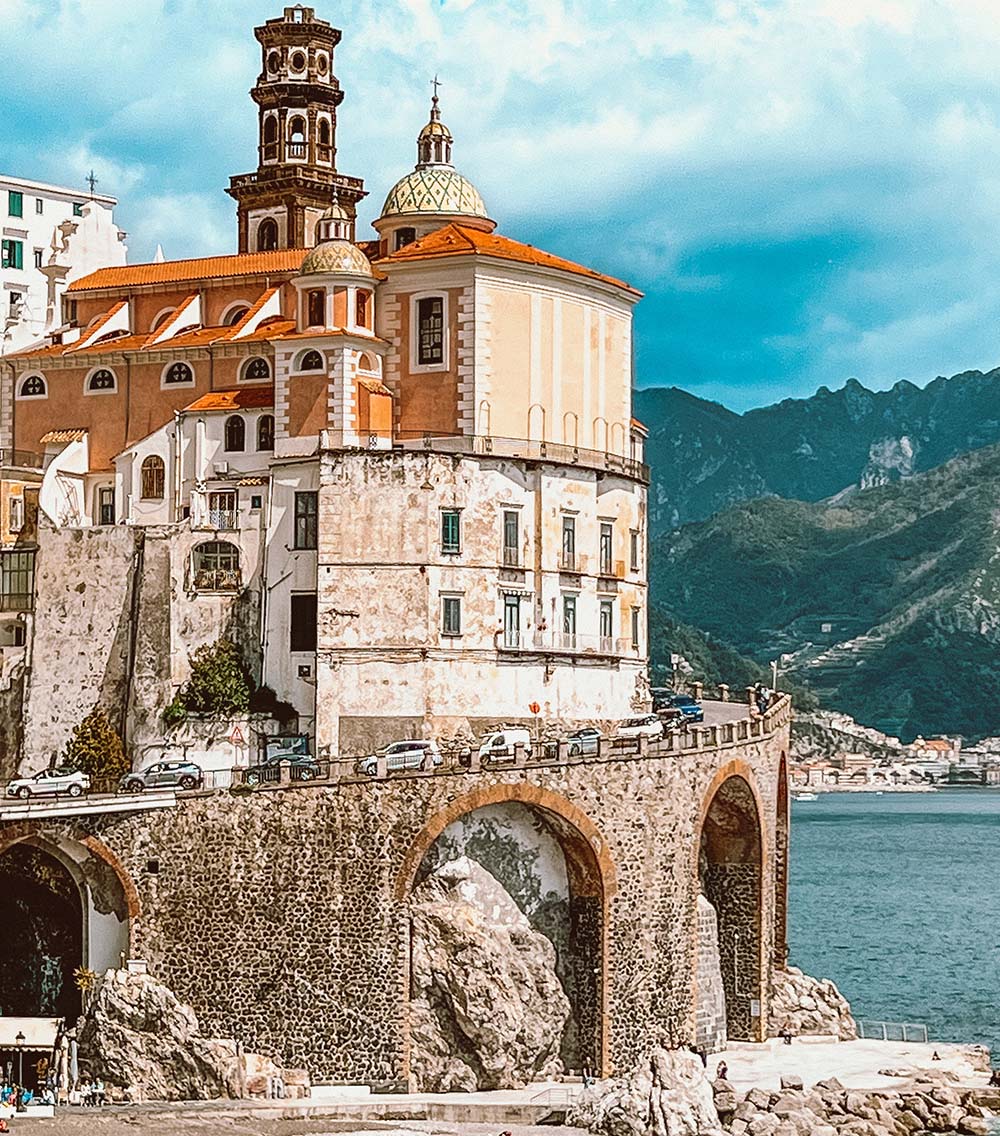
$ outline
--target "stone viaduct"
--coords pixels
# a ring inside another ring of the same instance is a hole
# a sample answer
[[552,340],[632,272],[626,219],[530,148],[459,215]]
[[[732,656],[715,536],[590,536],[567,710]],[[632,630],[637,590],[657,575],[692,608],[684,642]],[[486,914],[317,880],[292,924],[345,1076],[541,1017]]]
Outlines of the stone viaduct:
[[[372,779],[354,775],[331,781],[183,794],[172,809],[0,824],[0,882],[17,888],[17,872],[35,872],[33,888],[64,872],[71,919],[83,917],[83,933],[71,965],[110,966],[123,954],[147,960],[150,971],[197,1010],[205,1031],[308,1067],[317,1080],[405,1084],[409,1073],[409,898],[427,853],[449,825],[484,808],[515,801],[556,839],[565,857],[573,975],[571,999],[583,1065],[605,1074],[629,1068],[640,1049],[656,1039],[710,1043],[713,1026],[702,985],[711,969],[705,952],[717,951],[729,1037],[759,1040],[767,1026],[771,968],[785,953],[788,820],[786,761],[791,706],[781,695],[767,713],[680,735],[642,751],[534,761],[486,770],[451,766]],[[717,943],[699,931],[702,892],[717,912]],[[26,991],[21,1005],[2,1006],[5,1013],[36,1013]]]

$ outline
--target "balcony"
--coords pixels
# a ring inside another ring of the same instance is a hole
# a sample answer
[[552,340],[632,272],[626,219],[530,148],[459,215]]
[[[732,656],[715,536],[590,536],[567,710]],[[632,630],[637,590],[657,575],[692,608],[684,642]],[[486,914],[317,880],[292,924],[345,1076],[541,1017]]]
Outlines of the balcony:
[[640,656],[639,647],[629,638],[618,638],[600,635],[590,635],[573,632],[532,630],[527,632],[505,628],[498,636],[497,649],[502,652],[559,653],[636,658]]
[[216,531],[236,531],[239,526],[238,522],[239,516],[237,510],[227,510],[213,509],[208,511],[206,527]]
[[520,550],[515,547],[504,546],[502,550],[502,566],[506,568],[520,568]]
[[41,470],[43,463],[42,455],[29,451],[4,448],[0,448],[0,467],[12,467],[37,470]]
[[241,574],[239,569],[202,569],[196,572],[194,579],[194,586],[197,591],[216,592],[233,592],[238,591],[241,585]]
[[286,145],[286,157],[290,159],[305,160],[307,153],[307,144],[304,142],[288,142]]

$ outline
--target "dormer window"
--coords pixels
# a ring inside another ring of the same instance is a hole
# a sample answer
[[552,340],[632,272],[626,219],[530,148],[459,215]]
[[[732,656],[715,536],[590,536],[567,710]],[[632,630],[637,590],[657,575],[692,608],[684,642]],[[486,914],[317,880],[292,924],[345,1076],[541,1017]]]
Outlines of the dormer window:
[[311,350],[304,353],[300,360],[298,369],[301,371],[311,371],[322,370],[324,366],[322,355],[317,351]]
[[326,298],[326,292],[321,289],[314,289],[307,292],[307,327],[324,327],[326,322],[325,316]]
[[414,242],[416,238],[416,232],[414,227],[404,227],[397,230],[395,234],[395,250],[398,250]]

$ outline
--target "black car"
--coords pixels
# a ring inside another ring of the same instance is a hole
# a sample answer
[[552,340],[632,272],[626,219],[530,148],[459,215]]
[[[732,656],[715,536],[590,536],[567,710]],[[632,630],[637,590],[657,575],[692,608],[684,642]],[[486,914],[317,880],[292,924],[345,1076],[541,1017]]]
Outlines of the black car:
[[282,761],[290,765],[290,778],[293,782],[308,781],[316,778],[319,772],[316,760],[308,754],[290,752],[286,750],[279,750],[270,754],[262,761],[248,768],[244,774],[244,784],[251,785],[280,782]]

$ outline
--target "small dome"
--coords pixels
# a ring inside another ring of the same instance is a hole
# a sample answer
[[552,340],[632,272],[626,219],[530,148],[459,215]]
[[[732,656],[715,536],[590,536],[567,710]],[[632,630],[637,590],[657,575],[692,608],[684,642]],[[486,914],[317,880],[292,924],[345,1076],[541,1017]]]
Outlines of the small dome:
[[416,169],[399,180],[388,194],[381,212],[382,216],[405,214],[453,214],[487,218],[486,206],[479,192],[471,182],[449,166],[437,165]]
[[439,121],[431,119],[422,129],[418,137],[418,141],[434,137],[440,137],[449,141],[454,141],[446,125]]
[[307,253],[300,268],[300,275],[343,273],[357,275],[374,276],[369,260],[354,244],[342,239],[333,239],[321,243]]
[[321,221],[344,220],[352,220],[351,215],[345,207],[338,202],[333,202],[322,216]]

